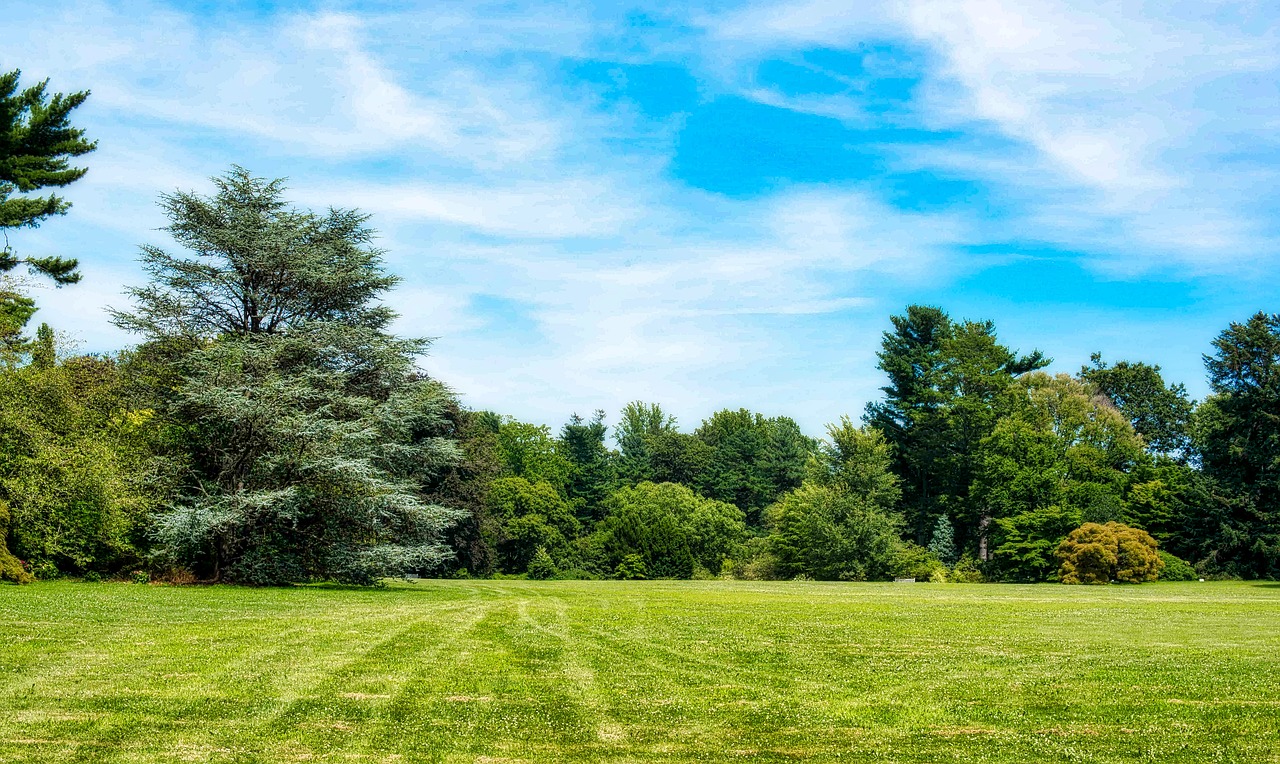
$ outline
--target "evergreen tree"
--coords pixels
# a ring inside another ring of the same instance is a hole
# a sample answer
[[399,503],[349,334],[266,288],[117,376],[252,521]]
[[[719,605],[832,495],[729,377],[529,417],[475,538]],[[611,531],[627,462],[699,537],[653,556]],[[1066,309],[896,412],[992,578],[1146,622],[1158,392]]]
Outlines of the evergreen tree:
[[[1023,356],[997,342],[994,323],[987,321],[954,322],[941,308],[911,305],[904,315],[890,317],[894,328],[883,335],[878,367],[889,377],[884,400],[867,406],[866,421],[882,431],[895,450],[895,471],[902,480],[904,495],[903,508],[911,538],[926,544],[938,516],[982,518],[984,511],[970,502],[969,491],[976,466],[975,453],[980,442],[991,433],[998,416],[994,403],[1016,377],[1050,363],[1039,351]],[[973,546],[981,533],[979,519],[957,528],[963,546]]]
[[394,314],[376,300],[398,280],[386,273],[363,214],[333,208],[323,215],[291,209],[283,198],[283,181],[256,178],[240,167],[215,180],[213,197],[178,192],[161,198],[171,224],[165,229],[192,254],[174,255],[156,247],[143,247],[142,261],[151,283],[130,289],[134,310],[113,312],[115,322],[168,352],[179,375],[165,412],[185,433],[193,467],[184,494],[158,522],[157,537],[174,558],[216,578],[264,585],[326,579],[368,584],[383,576],[428,568],[447,556],[441,534],[460,513],[424,501],[424,486],[461,457],[454,441],[442,436],[451,399],[444,387],[416,374],[413,361],[426,349],[425,341],[397,338],[384,331]]
[[556,575],[559,571],[554,561],[545,548],[539,546],[528,566],[528,577],[533,580],[546,580],[551,578]]
[[570,465],[567,488],[568,498],[574,505],[579,518],[585,521],[600,519],[600,504],[615,486],[615,466],[612,456],[605,443],[607,432],[603,411],[596,411],[591,420],[584,420],[576,414],[562,427],[560,438],[564,454]]
[[945,516],[939,516],[931,539],[928,548],[938,559],[948,566],[954,565],[958,557],[954,541],[954,532],[950,520]]
[[[64,187],[82,177],[88,170],[71,166],[69,159],[94,151],[96,144],[85,139],[83,130],[69,125],[70,112],[82,104],[89,95],[88,90],[70,94],[46,94],[47,80],[19,90],[20,70],[0,74],[0,237],[0,275],[9,273],[22,263],[31,270],[49,277],[59,286],[78,282],[81,277],[76,260],[52,256],[20,256],[13,249],[8,237],[9,230],[38,227],[46,218],[66,213],[71,204],[59,195],[31,196],[33,192],[48,188]],[[0,341],[11,346],[18,344],[23,329],[35,310],[34,300],[7,283],[0,291]]]
[[664,412],[659,404],[651,404],[640,401],[627,403],[620,414],[618,425],[614,429],[614,438],[620,450],[619,466],[619,477],[633,483],[654,479],[650,450],[650,439],[669,433],[676,433],[676,418]]
[[737,506],[747,514],[749,526],[762,526],[762,510],[784,493],[800,486],[805,476],[806,465],[815,447],[814,442],[803,434],[795,421],[787,417],[768,418],[745,409],[732,410],[726,409],[717,412],[703,422],[693,435],[711,448],[710,468],[705,478],[705,489],[708,496]]
[[1233,323],[1214,340],[1214,354],[1204,357],[1213,395],[1200,406],[1195,414],[1196,445],[1205,473],[1236,498],[1220,513],[1218,529],[1213,542],[1212,565],[1237,575],[1280,578],[1280,368],[1280,314],[1258,313],[1242,323]]

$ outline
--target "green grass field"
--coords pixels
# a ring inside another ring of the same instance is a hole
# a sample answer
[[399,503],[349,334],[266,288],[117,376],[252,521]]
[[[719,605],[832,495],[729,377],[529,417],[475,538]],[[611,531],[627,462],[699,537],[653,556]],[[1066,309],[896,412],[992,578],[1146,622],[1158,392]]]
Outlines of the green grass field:
[[58,583],[0,587],[0,762],[555,762],[559,761],[1194,762],[1280,762],[1280,585],[1239,583],[1156,584],[1106,587],[706,582],[422,582],[372,590],[309,587],[285,590]]

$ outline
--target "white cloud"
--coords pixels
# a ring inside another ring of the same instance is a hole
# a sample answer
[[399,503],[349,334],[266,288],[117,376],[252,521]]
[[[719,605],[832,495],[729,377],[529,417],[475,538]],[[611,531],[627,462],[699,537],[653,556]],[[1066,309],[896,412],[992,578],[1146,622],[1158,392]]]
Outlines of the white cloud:
[[[664,401],[688,424],[723,404],[797,415],[811,432],[842,413],[857,414],[878,385],[873,355],[885,317],[908,294],[934,294],[995,258],[968,254],[965,245],[1026,238],[1088,248],[1105,269],[1129,273],[1172,260],[1208,269],[1258,253],[1269,235],[1244,200],[1275,184],[1269,167],[1217,179],[1210,151],[1254,140],[1280,118],[1268,104],[1225,125],[1224,99],[1199,100],[1222,76],[1275,70],[1266,35],[1223,27],[1197,41],[1192,25],[1144,18],[1154,10],[1026,2],[829,3],[759,4],[721,15],[694,13],[706,33],[634,32],[602,10],[553,6],[426,7],[404,13],[192,14],[158,3],[72,3],[59,13],[20,8],[13,22],[34,31],[20,50],[0,50],[0,67],[18,64],[62,89],[93,87],[84,116],[102,145],[85,180],[69,189],[76,209],[26,240],[85,260],[85,284],[37,296],[44,318],[76,330],[90,349],[116,348],[128,341],[106,323],[100,307],[121,302],[119,287],[141,278],[131,263],[137,243],[163,243],[155,194],[176,188],[208,190],[205,178],[235,161],[263,174],[291,176],[291,198],[309,206],[357,206],[370,212],[406,282],[390,299],[405,333],[439,336],[425,366],[464,393],[468,402],[547,422],[636,398]],[[696,73],[713,96],[727,88],[764,103],[862,125],[872,120],[854,86],[832,97],[789,93],[752,77],[761,60],[789,60],[820,46],[856,52],[861,42],[887,41],[930,50],[919,62],[926,85],[902,118],[971,137],[940,147],[884,146],[895,166],[978,180],[1000,189],[1007,208],[998,219],[963,203],[944,213],[903,211],[873,182],[786,186],[756,199],[731,199],[687,188],[670,171],[675,119],[650,121],[638,110],[602,105],[588,86],[566,86],[566,71],[596,55],[612,60],[675,60],[690,50],[705,58]],[[994,156],[989,136],[1006,138]]]
[[[788,97],[753,84],[754,68],[769,58],[827,46],[865,56],[866,47],[887,43],[928,46],[939,65],[925,72],[915,107],[919,126],[967,133],[986,125],[1031,150],[1011,163],[1007,147],[972,143],[947,149],[886,146],[905,155],[907,166],[977,179],[1008,191],[1003,200],[1026,210],[1022,219],[1004,219],[1003,226],[1017,235],[1090,251],[1110,268],[1122,255],[1131,273],[1176,263],[1199,269],[1236,270],[1275,253],[1274,208],[1258,204],[1257,189],[1276,185],[1271,158],[1248,159],[1249,150],[1267,151],[1280,111],[1273,83],[1280,71],[1280,50],[1274,25],[1252,17],[1249,3],[1165,4],[1062,2],[1055,0],[914,0],[878,3],[801,0],[697,17],[708,29],[707,66],[739,94],[779,107],[856,122],[862,117],[849,95]],[[1236,159],[1224,173],[1223,157]]]

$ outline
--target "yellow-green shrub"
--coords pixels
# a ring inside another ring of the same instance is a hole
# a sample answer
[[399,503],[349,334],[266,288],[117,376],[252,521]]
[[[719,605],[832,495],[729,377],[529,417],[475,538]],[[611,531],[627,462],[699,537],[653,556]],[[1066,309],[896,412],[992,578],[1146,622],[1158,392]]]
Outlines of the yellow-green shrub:
[[1086,523],[1070,533],[1058,546],[1056,554],[1061,564],[1059,573],[1061,581],[1068,584],[1103,584],[1113,580],[1132,583],[1156,580],[1164,564],[1157,551],[1157,542],[1145,531],[1115,522],[1103,524]]

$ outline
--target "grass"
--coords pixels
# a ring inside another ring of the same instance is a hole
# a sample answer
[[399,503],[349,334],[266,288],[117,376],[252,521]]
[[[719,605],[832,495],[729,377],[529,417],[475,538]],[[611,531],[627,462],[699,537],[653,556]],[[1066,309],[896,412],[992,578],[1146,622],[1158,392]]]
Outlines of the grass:
[[746,761],[961,762],[1280,762],[1280,588],[1268,584],[1200,583],[1102,587],[706,582],[421,582],[374,590],[313,587],[266,590],[56,582],[0,589],[0,762],[381,762]]

